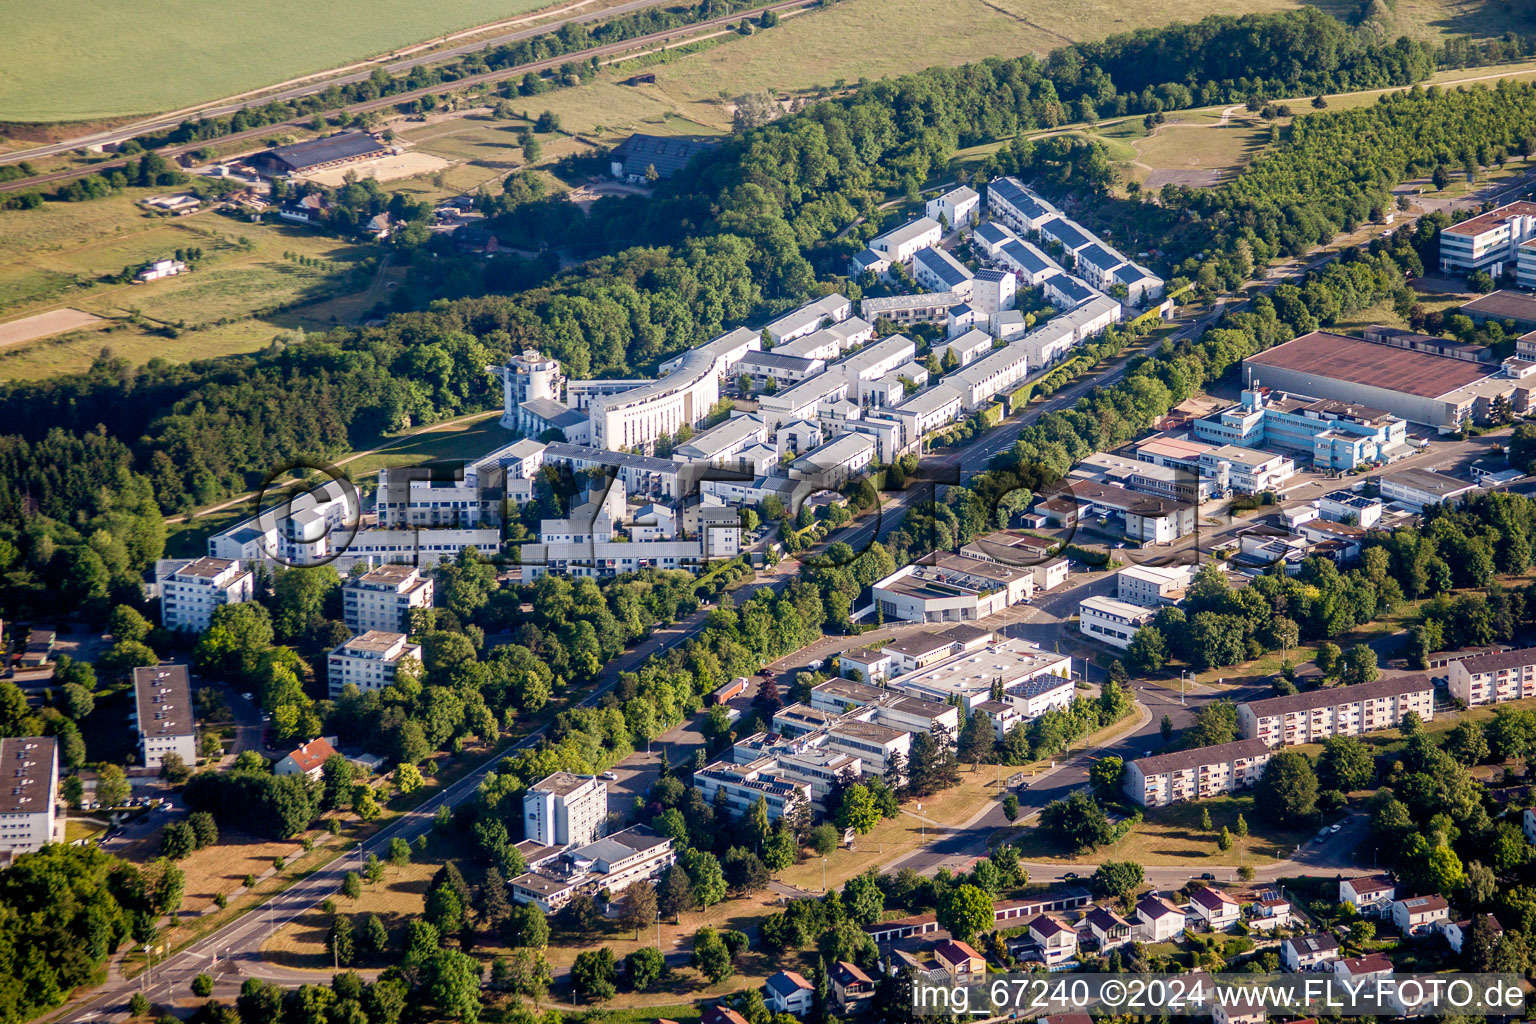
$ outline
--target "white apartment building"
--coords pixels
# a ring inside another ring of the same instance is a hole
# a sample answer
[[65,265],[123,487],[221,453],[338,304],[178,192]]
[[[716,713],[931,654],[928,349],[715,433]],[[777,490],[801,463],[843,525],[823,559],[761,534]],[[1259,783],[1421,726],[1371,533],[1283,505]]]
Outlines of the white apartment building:
[[874,340],[874,326],[867,321],[857,316],[832,323],[815,331],[775,345],[773,353],[831,362],[847,352]]
[[813,334],[828,324],[835,324],[849,319],[853,311],[852,301],[839,294],[832,294],[812,301],[768,323],[764,329],[776,346]]
[[1141,607],[1155,609],[1168,604],[1178,604],[1197,574],[1199,567],[1192,565],[1177,565],[1161,567],[1148,565],[1131,565],[1115,574],[1116,600]]
[[329,653],[327,661],[329,696],[338,697],[347,684],[354,684],[363,692],[380,690],[392,684],[401,663],[420,662],[421,646],[407,642],[406,635],[395,631],[371,630],[345,641]]
[[595,447],[611,449],[649,449],[663,435],[676,436],[681,426],[696,427],[720,399],[719,385],[732,366],[750,351],[761,351],[761,334],[740,327],[661,366],[665,376],[612,394],[593,395],[586,407],[591,425],[591,441]]
[[1482,269],[1495,277],[1500,276],[1506,266],[1517,261],[1517,250],[1522,243],[1536,236],[1536,204],[1528,202],[1514,202],[1442,229],[1440,236],[1440,267],[1445,273],[1466,274]]
[[912,259],[912,277],[918,286],[932,292],[950,291],[963,295],[971,295],[973,273],[948,252],[937,247],[918,250]]
[[971,303],[982,322],[989,322],[992,315],[1002,311],[1013,309],[1016,303],[1017,277],[1009,270],[983,269],[974,275],[971,282]]
[[171,630],[200,633],[208,629],[213,611],[222,605],[242,603],[251,599],[254,592],[254,574],[237,560],[205,557],[188,562],[162,561],[157,567],[163,627]]
[[972,622],[985,618],[1032,596],[1034,584],[1033,574],[1027,570],[946,553],[934,556],[932,564],[916,563],[904,566],[872,586],[871,599],[887,621],[930,622]]
[[1418,674],[1377,680],[1351,686],[1327,688],[1239,704],[1236,710],[1240,732],[1244,737],[1260,739],[1272,747],[1321,742],[1334,735],[1359,735],[1368,732],[1397,727],[1408,712],[1414,712],[1424,721],[1432,721],[1434,714],[1433,684],[1427,675]]
[[979,216],[980,210],[980,195],[969,186],[961,185],[933,199],[928,200],[925,207],[926,217],[936,220],[941,220],[952,228],[960,228],[974,224]]
[[525,836],[545,846],[581,846],[594,842],[601,834],[608,812],[606,783],[594,776],[583,776],[561,771],[545,777],[533,785],[525,792],[523,800],[523,820]]
[[990,221],[976,225],[971,233],[969,239],[973,249],[986,259],[996,259],[1000,247],[1007,242],[1018,238],[1014,231],[1000,222]]
[[165,756],[172,753],[179,755],[186,766],[191,767],[197,764],[196,734],[194,712],[188,674],[185,665],[159,665],[134,668],[135,710],[140,752],[145,768],[159,769]]
[[1011,392],[1027,377],[1030,365],[1028,348],[1019,341],[981,357],[944,377],[942,382],[960,393],[963,407],[968,411],[974,411],[988,404],[1000,394]]
[[993,257],[999,266],[1011,272],[1024,284],[1030,287],[1038,287],[1050,278],[1063,273],[1061,266],[1035,245],[1021,239],[1013,238],[1000,243]]
[[1086,636],[1122,650],[1129,648],[1136,631],[1143,625],[1151,621],[1156,613],[1155,609],[1104,596],[1090,596],[1079,604],[1079,631]]
[[1022,235],[1033,233],[1046,221],[1059,214],[1058,210],[1050,203],[1025,186],[1016,178],[1010,176],[995,179],[987,185],[986,210],[993,221],[1000,222]]
[[994,347],[992,337],[985,330],[971,329],[952,337],[943,344],[935,344],[932,350],[934,356],[942,362],[949,352],[953,352],[960,368],[966,366],[991,352]]
[[405,634],[409,632],[412,610],[432,608],[436,584],[430,576],[424,576],[416,566],[391,564],[381,566],[344,581],[342,588],[344,622],[355,635],[375,630]]
[[695,435],[687,442],[674,448],[673,457],[691,462],[723,467],[734,464],[741,452],[755,445],[766,443],[770,433],[765,422],[758,416],[746,414],[732,417],[714,427]]
[[899,325],[919,323],[946,323],[949,310],[967,301],[970,294],[948,290],[904,295],[866,297],[861,300],[861,316],[868,321],[888,320]]
[[873,463],[877,445],[873,439],[863,434],[847,433],[832,439],[796,459],[790,466],[790,479],[814,481],[820,489],[837,490]]
[[1261,739],[1244,739],[1230,743],[1178,751],[1132,761],[1126,767],[1125,792],[1137,804],[1154,807],[1185,801],[1229,794],[1251,786],[1258,780],[1271,755],[1270,745]]
[[943,232],[941,225],[935,220],[927,216],[914,220],[872,239],[868,248],[893,263],[907,263],[922,249],[938,245],[941,240]]
[[1456,659],[1447,665],[1448,690],[1451,696],[1469,706],[1504,702],[1536,695],[1536,647],[1513,650]]
[[962,394],[947,383],[941,383],[904,400],[900,405],[888,410],[888,415],[902,423],[907,436],[916,439],[953,422],[960,416],[964,407]]
[[0,739],[0,772],[4,772],[9,794],[0,787],[0,856],[9,861],[22,854],[38,851],[47,843],[63,840],[63,821],[56,814],[59,775],[56,739],[47,737],[16,737]]

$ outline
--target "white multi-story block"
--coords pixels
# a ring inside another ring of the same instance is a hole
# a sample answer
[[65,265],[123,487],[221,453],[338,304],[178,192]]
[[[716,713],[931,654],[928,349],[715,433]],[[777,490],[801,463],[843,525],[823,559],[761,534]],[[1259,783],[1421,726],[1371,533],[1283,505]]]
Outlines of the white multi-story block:
[[1178,604],[1195,577],[1199,567],[1191,565],[1156,566],[1146,565],[1132,565],[1115,573],[1116,600],[1141,607],[1155,609],[1167,604]]
[[1368,683],[1316,690],[1242,703],[1236,709],[1240,731],[1244,737],[1260,739],[1272,746],[1319,743],[1334,735],[1360,735],[1367,732],[1398,727],[1406,714],[1413,711],[1424,721],[1432,720],[1434,711],[1433,684],[1427,675],[1418,674],[1393,678],[1380,678]]
[[921,250],[938,245],[942,237],[942,227],[937,221],[925,216],[910,222],[874,238],[869,243],[869,249],[894,263],[908,263]]
[[637,825],[608,836],[552,854],[545,849],[532,851],[538,859],[534,869],[509,881],[509,889],[516,902],[533,905],[546,914],[556,913],[577,894],[596,895],[603,891],[616,898],[638,881],[658,879],[677,859],[672,840],[643,825]]
[[952,554],[936,555],[932,564],[909,564],[871,586],[872,599],[887,621],[930,622],[971,622],[988,617],[1033,595],[1033,574],[1027,570]]
[[962,185],[926,202],[925,211],[929,218],[948,224],[950,228],[961,228],[975,223],[980,211],[980,196],[976,191],[968,186]]
[[1528,202],[1514,202],[1442,229],[1440,236],[1441,269],[1448,273],[1466,274],[1482,269],[1497,278],[1508,264],[1516,260],[1519,246],[1536,235],[1536,204]]
[[329,694],[334,699],[348,683],[365,692],[380,690],[393,683],[400,664],[420,661],[421,646],[407,643],[406,635],[398,632],[378,630],[371,630],[344,642],[329,653],[327,661]]
[[839,294],[832,294],[810,302],[768,323],[764,329],[776,345],[815,333],[830,323],[834,324],[848,319],[852,314],[853,308],[850,300]]
[[1048,220],[1058,215],[1059,211],[1050,203],[1012,177],[999,177],[987,185],[986,208],[991,218],[1022,234],[1032,233]]
[[141,756],[146,768],[159,768],[165,756],[172,753],[179,755],[186,766],[195,766],[197,761],[195,718],[187,670],[184,664],[134,668],[136,718]]
[[917,251],[913,258],[912,277],[919,286],[934,292],[950,291],[962,295],[971,295],[973,273],[945,250],[938,248],[925,248]]
[[166,629],[200,633],[208,629],[213,611],[222,605],[242,603],[251,599],[254,591],[254,574],[237,560],[205,557],[188,562],[161,562],[157,568],[164,571],[159,580],[162,622]]
[[1079,608],[1079,631],[1089,637],[1123,650],[1129,647],[1136,631],[1151,620],[1157,614],[1155,609],[1104,596],[1090,596],[1081,602]]
[[355,635],[375,630],[409,634],[412,610],[432,608],[435,589],[433,578],[424,575],[414,566],[392,564],[381,566],[344,582],[342,589],[344,619],[347,626]]
[[607,788],[604,782],[594,776],[584,776],[562,771],[547,776],[529,788],[523,797],[523,819],[525,836],[547,846],[585,845],[594,841],[600,836],[608,813]]
[[56,814],[56,796],[59,778],[56,740],[48,737],[17,737],[0,740],[0,769],[4,774],[9,794],[0,789],[0,856],[8,860],[25,853],[35,852],[48,843],[61,840],[63,835],[55,835],[56,828],[61,824]]

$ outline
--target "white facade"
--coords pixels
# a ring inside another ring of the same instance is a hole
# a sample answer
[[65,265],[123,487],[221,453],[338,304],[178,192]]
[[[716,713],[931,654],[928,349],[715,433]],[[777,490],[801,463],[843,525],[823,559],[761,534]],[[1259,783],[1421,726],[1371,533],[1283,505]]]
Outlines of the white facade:
[[1407,713],[1414,712],[1425,722],[1434,718],[1434,686],[1427,675],[1411,675],[1376,680],[1351,686],[1327,688],[1243,703],[1236,708],[1240,732],[1244,737],[1261,739],[1272,746],[1319,743],[1335,735],[1360,735],[1367,732],[1398,727]]
[[980,196],[975,190],[963,185],[949,191],[938,197],[927,201],[925,209],[928,219],[941,220],[953,229],[974,224],[980,213]]
[[1269,745],[1260,739],[1246,739],[1224,744],[1179,751],[1134,760],[1127,764],[1124,790],[1137,805],[1156,807],[1186,801],[1226,795],[1251,786],[1258,780],[1271,756]]
[[167,754],[177,754],[186,766],[191,767],[197,764],[195,717],[189,680],[185,665],[160,665],[134,668],[135,712],[141,757],[145,768],[158,769]]
[[871,586],[872,600],[887,621],[942,622],[972,622],[985,618],[1033,595],[1033,575],[1027,570],[955,555],[939,555],[933,564],[909,564]]
[[58,819],[56,797],[59,779],[57,745],[56,740],[48,737],[16,737],[0,739],[0,771],[4,771],[9,793],[0,789],[0,855],[10,859],[25,853],[35,852],[50,842],[62,841],[62,820]]
[[434,599],[435,585],[431,577],[423,575],[416,566],[385,565],[345,581],[342,588],[343,610],[346,625],[356,635],[376,630],[405,634],[409,634],[412,610],[431,608]]
[[1079,607],[1079,631],[1086,636],[1122,650],[1129,647],[1136,631],[1154,617],[1156,613],[1154,609],[1107,597],[1093,596],[1083,600]]
[[393,682],[399,665],[405,662],[419,662],[421,647],[407,642],[406,635],[397,632],[372,630],[344,642],[329,653],[327,661],[329,695],[334,699],[348,683],[365,692],[381,690]]
[[199,633],[208,630],[213,611],[222,605],[242,603],[251,600],[254,590],[254,574],[237,560],[203,557],[187,563],[167,562],[159,563],[167,571],[159,580],[162,623],[167,629]]
[[523,797],[523,819],[525,836],[545,846],[587,845],[600,837],[607,815],[607,788],[604,782],[593,776],[580,776],[565,772],[557,772],[530,786]]
[[1447,666],[1447,685],[1451,696],[1468,706],[1497,703],[1536,696],[1536,647],[1454,659]]
[[874,238],[869,243],[869,249],[895,263],[907,263],[922,249],[938,245],[943,233],[941,225],[930,217],[922,217]]

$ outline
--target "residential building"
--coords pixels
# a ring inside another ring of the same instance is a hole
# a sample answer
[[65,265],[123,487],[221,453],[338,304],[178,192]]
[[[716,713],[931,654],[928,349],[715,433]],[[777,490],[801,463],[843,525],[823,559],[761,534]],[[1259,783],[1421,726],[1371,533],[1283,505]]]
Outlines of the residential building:
[[812,480],[819,488],[838,490],[873,464],[877,444],[874,440],[863,434],[845,434],[830,440],[799,457],[789,466],[791,479]]
[[918,323],[946,323],[950,308],[965,303],[970,294],[946,290],[905,295],[861,298],[860,310],[862,318],[873,323],[884,319],[899,325],[906,325]]
[[421,645],[408,643],[405,633],[381,630],[370,630],[345,641],[330,652],[327,661],[329,695],[333,698],[340,696],[345,686],[354,685],[363,692],[381,690],[394,682],[398,668],[403,664],[420,664]]
[[1291,922],[1291,904],[1289,900],[1276,896],[1272,896],[1255,901],[1252,905],[1253,913],[1247,923],[1250,929],[1256,931],[1268,931],[1289,926]]
[[971,303],[980,322],[989,323],[992,316],[999,312],[1013,309],[1016,303],[1017,279],[1013,273],[1005,270],[983,269],[975,274],[971,281]]
[[1125,791],[1136,804],[1153,807],[1236,792],[1253,785],[1258,779],[1272,754],[1269,745],[1262,739],[1244,739],[1230,743],[1173,752],[1135,760],[1127,765]]
[[1043,961],[1048,967],[1063,963],[1074,958],[1077,953],[1077,934],[1075,930],[1060,919],[1050,914],[1046,914],[1035,918],[1028,925],[1029,935],[1039,946]]
[[1484,270],[1494,277],[1500,277],[1507,266],[1516,262],[1518,250],[1522,243],[1536,236],[1536,203],[1514,202],[1444,228],[1440,232],[1440,269],[1449,274],[1468,274],[1477,270]]
[[922,250],[939,244],[943,231],[939,223],[930,217],[922,217],[914,220],[872,239],[868,245],[871,250],[894,263],[908,263]]
[[188,768],[197,765],[196,728],[188,673],[185,665],[158,665],[150,667],[138,667],[133,670],[136,722],[141,757],[145,768],[158,769],[167,755],[176,754]]
[[1396,883],[1387,875],[1373,875],[1339,880],[1339,903],[1349,903],[1364,917],[1380,917],[1389,915],[1396,898]]
[[1183,934],[1186,924],[1185,912],[1158,895],[1150,894],[1140,899],[1136,905],[1137,941],[1146,942],[1160,942],[1175,939]]
[[960,393],[963,407],[968,411],[975,411],[990,403],[999,395],[1009,393],[1027,377],[1030,364],[1028,349],[1019,341],[985,355],[943,377],[943,384],[953,388]]
[[407,634],[411,633],[411,615],[414,610],[431,608],[434,600],[435,584],[432,576],[424,575],[417,566],[392,564],[381,566],[346,580],[342,586],[342,601],[345,624],[353,633],[359,634],[374,630]]
[[213,610],[224,605],[242,603],[252,599],[254,591],[254,574],[237,560],[203,557],[188,562],[164,560],[157,565],[162,623],[169,630],[199,633],[208,630]]
[[969,186],[961,185],[933,199],[927,201],[925,211],[929,218],[940,221],[953,229],[973,225],[979,217],[981,200],[979,194]]
[[1442,896],[1435,894],[1395,900],[1391,906],[1391,918],[1401,934],[1406,937],[1418,937],[1435,931],[1438,923],[1449,920],[1449,904]]
[[607,816],[607,785],[599,778],[560,771],[543,778],[530,787],[523,795],[523,820],[525,836],[547,846],[584,846],[593,842],[600,836]]
[[765,325],[764,329],[777,346],[815,333],[827,325],[849,320],[853,311],[852,302],[844,296],[834,293],[809,302]]
[[802,1018],[810,1012],[814,999],[815,989],[801,973],[785,970],[780,970],[766,979],[764,996],[767,1007],[772,1013],[786,1013]]
[[935,943],[932,950],[935,961],[939,968],[948,974],[954,985],[968,985],[984,982],[986,974],[986,961],[969,943],[951,939]]
[[1086,636],[1122,650],[1129,648],[1136,631],[1153,619],[1156,613],[1155,609],[1103,596],[1091,596],[1082,600],[1079,605],[1079,631]]
[[986,211],[993,221],[1002,223],[1020,234],[1029,234],[1038,230],[1040,225],[1059,213],[1055,207],[1013,177],[1000,177],[990,182],[987,187],[986,198]]
[[1118,601],[1146,608],[1156,609],[1166,605],[1179,603],[1198,573],[1198,565],[1153,566],[1149,565],[1132,565],[1115,573],[1116,592],[1115,597]]
[[875,985],[868,975],[856,965],[845,961],[837,961],[830,971],[831,994],[840,1011],[846,1015],[858,1014],[873,1005],[875,994]]
[[1200,887],[1191,894],[1191,906],[1210,931],[1223,931],[1237,923],[1241,916],[1240,905],[1225,893],[1213,887]]
[[1342,959],[1337,959],[1332,962],[1333,972],[1336,976],[1358,982],[1365,981],[1390,975],[1394,968],[1391,960],[1381,953],[1374,953],[1366,956]]
[[838,659],[840,674],[849,679],[879,687],[891,677],[892,657],[878,645],[868,647],[853,649],[842,653]]
[[50,737],[9,737],[0,740],[0,772],[4,772],[9,793],[0,788],[0,856],[9,861],[22,854],[33,852],[52,842],[62,842],[64,821],[57,813],[57,796],[59,780],[57,741]]
[[1010,238],[999,245],[993,255],[997,265],[1013,273],[1021,283],[1029,287],[1038,287],[1048,279],[1063,274],[1062,268],[1042,250],[1030,242],[1015,238]]
[[993,339],[985,330],[971,329],[951,338],[942,344],[934,344],[932,353],[942,362],[952,351],[959,365],[963,367],[988,354],[993,350]]
[[274,764],[273,771],[275,775],[302,775],[311,780],[317,780],[321,778],[326,760],[337,752],[329,740],[323,737],[319,737],[297,747]]
[[1054,306],[1063,311],[1074,309],[1101,294],[1079,278],[1066,273],[1058,273],[1046,277],[1042,282],[1045,296]]
[[1411,468],[1376,477],[1382,499],[1400,503],[1421,512],[1425,507],[1453,500],[1476,489],[1476,484],[1466,480],[1430,470]]
[[872,600],[887,621],[940,622],[969,622],[985,618],[1033,596],[1033,576],[1031,572],[992,562],[950,554],[933,555],[934,562],[909,564],[873,584],[871,590]]
[[905,435],[914,439],[920,439],[958,419],[965,408],[962,394],[952,385],[941,383],[904,400],[900,405],[889,410],[889,415],[903,424]]
[[921,248],[912,257],[912,276],[917,285],[929,291],[936,292],[950,291],[964,296],[971,293],[973,273],[945,250],[937,248]]
[[1263,994],[1257,991],[1226,988],[1215,990],[1211,1015],[1213,1024],[1263,1024],[1267,1016]]
[[584,845],[567,848],[534,870],[512,879],[508,884],[514,901],[533,905],[546,914],[555,913],[578,893],[594,896],[603,891],[616,898],[637,881],[659,879],[677,859],[671,839],[660,835],[645,825],[636,825]]
[[[1456,921],[1444,920],[1437,923],[1437,930],[1441,936],[1445,938],[1452,951],[1458,954],[1463,952],[1465,940],[1473,925],[1473,918]],[[1501,936],[1504,929],[1493,914],[1485,914],[1494,936]]]
[[1416,674],[1379,678],[1368,683],[1314,690],[1239,704],[1237,708],[1238,726],[1243,737],[1260,739],[1272,747],[1322,742],[1333,735],[1355,735],[1399,726],[1407,713],[1413,712],[1426,722],[1434,718],[1434,687],[1428,675]]
[[1132,925],[1112,910],[1096,906],[1085,915],[1083,920],[1094,939],[1100,953],[1131,942]]

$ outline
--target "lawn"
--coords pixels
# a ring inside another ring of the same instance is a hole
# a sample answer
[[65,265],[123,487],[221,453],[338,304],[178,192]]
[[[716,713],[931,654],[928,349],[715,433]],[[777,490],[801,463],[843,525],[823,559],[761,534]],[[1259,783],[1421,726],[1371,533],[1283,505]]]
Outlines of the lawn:
[[[1260,866],[1289,856],[1312,834],[1312,828],[1286,829],[1270,826],[1254,806],[1254,796],[1248,794],[1188,802],[1144,811],[1144,819],[1119,841],[1088,854],[1067,854],[1032,825],[1020,830],[1016,842],[1024,861],[1068,863],[1131,860],[1147,866],[1187,866],[1193,871],[1202,871],[1207,864]],[[1237,815],[1242,814],[1251,831],[1247,839],[1238,839],[1233,831],[1234,847],[1224,853],[1216,843],[1223,826],[1235,831]],[[1209,832],[1200,827],[1202,812],[1209,810],[1213,828]]]
[[0,42],[0,119],[15,121],[70,121],[168,110],[261,87],[383,53],[462,29],[551,5],[549,0],[443,0],[429,5],[403,0],[346,1],[317,5],[300,0],[270,0],[265,4],[222,7],[215,18],[199,0],[146,0],[132,5],[106,4],[86,0],[10,0],[6,34]]

